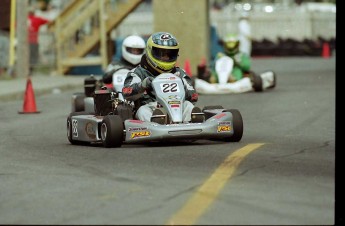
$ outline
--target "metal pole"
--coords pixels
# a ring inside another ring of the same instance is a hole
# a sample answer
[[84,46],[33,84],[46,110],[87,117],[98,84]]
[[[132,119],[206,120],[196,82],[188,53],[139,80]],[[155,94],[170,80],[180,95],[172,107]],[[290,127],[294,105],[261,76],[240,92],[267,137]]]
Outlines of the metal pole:
[[99,12],[100,30],[100,52],[102,65],[102,69],[105,70],[107,66],[108,61],[107,56],[107,52],[106,48],[107,48],[106,44],[107,40],[106,21],[105,8],[104,3],[105,5],[105,1],[103,0],[99,0]]
[[28,33],[28,1],[26,0],[17,0],[17,30],[16,28],[17,37],[18,43],[17,41],[16,56],[16,73],[15,73],[17,77],[22,77],[29,76],[29,54]]
[[14,63],[15,59],[15,29],[16,9],[16,0],[11,0],[10,23],[10,38],[9,55],[9,62],[8,66],[9,68],[13,68]]

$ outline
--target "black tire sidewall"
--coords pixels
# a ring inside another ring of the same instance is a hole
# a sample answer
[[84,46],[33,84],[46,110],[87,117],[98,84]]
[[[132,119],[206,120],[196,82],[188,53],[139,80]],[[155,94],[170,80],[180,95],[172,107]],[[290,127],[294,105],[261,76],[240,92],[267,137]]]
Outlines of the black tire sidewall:
[[243,133],[243,119],[241,114],[239,110],[235,109],[229,109],[227,110],[222,111],[224,112],[228,112],[232,113],[232,118],[233,128],[234,132],[232,136],[225,139],[225,141],[234,142],[238,142],[242,139]]
[[116,115],[108,115],[103,118],[101,126],[102,127],[104,123],[107,128],[107,132],[104,141],[102,137],[102,140],[103,146],[108,148],[113,147],[119,147],[122,145],[123,139],[123,129],[124,127],[123,122],[120,116]]

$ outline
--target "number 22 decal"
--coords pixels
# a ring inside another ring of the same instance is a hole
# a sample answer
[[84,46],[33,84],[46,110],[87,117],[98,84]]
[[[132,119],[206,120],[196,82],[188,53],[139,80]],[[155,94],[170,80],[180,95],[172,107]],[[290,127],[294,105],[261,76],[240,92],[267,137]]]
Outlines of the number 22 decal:
[[177,83],[164,83],[166,84],[161,84],[161,86],[162,92],[166,93],[170,93],[179,92],[179,88]]

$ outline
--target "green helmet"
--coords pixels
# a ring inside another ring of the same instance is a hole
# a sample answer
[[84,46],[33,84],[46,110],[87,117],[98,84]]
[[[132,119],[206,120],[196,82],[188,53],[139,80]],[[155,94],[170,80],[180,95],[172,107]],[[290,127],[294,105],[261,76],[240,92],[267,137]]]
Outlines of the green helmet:
[[151,35],[147,41],[146,48],[146,56],[148,64],[157,71],[161,73],[170,72],[175,66],[177,60],[179,49],[179,45],[175,37],[169,33],[165,32],[158,32]]
[[237,35],[233,34],[229,34],[223,39],[223,43],[224,51],[227,55],[234,55],[239,52],[239,45],[240,43]]

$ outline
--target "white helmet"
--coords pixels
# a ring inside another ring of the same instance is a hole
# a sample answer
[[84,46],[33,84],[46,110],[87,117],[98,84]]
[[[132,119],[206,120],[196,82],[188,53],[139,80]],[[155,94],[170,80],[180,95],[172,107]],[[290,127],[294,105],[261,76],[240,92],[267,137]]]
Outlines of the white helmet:
[[123,58],[132,64],[135,65],[139,64],[141,60],[141,58],[144,53],[146,45],[144,39],[141,37],[136,35],[132,35],[127,37],[123,40],[122,47],[122,54]]

